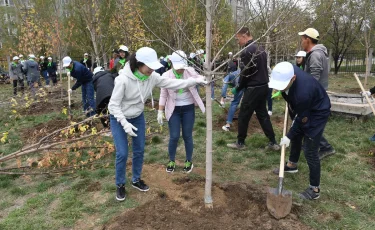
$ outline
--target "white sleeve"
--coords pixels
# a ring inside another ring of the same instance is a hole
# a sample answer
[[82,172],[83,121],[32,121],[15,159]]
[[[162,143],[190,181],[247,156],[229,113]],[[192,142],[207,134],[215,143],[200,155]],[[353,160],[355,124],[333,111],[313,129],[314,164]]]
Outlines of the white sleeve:
[[126,84],[125,86],[125,81],[121,80],[126,78],[122,77],[117,77],[115,80],[115,85],[111,96],[110,101],[108,105],[108,109],[111,115],[112,115],[116,118],[118,122],[121,122],[121,120],[126,119],[121,109],[121,104],[125,94]]
[[183,79],[185,80],[177,79],[173,79],[165,77],[163,77],[156,73],[154,75],[154,72],[152,77],[155,78],[155,82],[156,82],[155,86],[162,88],[170,89],[174,90],[188,88],[193,86],[197,84],[195,79],[193,78]]

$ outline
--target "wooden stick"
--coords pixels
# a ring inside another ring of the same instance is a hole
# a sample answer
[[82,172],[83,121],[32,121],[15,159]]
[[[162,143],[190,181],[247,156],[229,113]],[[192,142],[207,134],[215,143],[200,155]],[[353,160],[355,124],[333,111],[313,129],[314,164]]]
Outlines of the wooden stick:
[[[365,93],[365,97],[368,103],[371,108],[374,115],[375,115],[375,110],[371,102],[370,101],[370,100],[367,94]],[[365,92],[365,90],[356,73],[354,73],[354,77],[355,77],[363,93],[364,92]]]

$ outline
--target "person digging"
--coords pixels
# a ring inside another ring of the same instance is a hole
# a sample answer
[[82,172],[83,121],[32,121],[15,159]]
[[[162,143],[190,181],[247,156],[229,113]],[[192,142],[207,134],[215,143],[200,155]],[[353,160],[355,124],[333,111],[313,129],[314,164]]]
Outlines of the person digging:
[[[314,200],[320,197],[320,187],[321,168],[319,156],[319,145],[322,135],[330,114],[330,100],[325,90],[319,82],[309,74],[305,72],[295,65],[287,62],[281,62],[275,66],[271,74],[269,87],[281,91],[283,98],[288,102],[289,114],[293,121],[292,125],[288,133],[281,140],[280,145],[291,146],[289,159],[284,168],[286,173],[294,173],[298,172],[297,163],[298,163],[303,143],[304,147],[304,152],[307,163],[309,167],[309,174],[310,184],[308,188],[298,195],[303,199]],[[278,175],[279,167],[272,172]]]
[[[373,88],[369,89],[369,91],[360,92],[360,94],[363,96],[361,97],[365,97],[366,94],[368,97],[369,97],[375,94],[375,85]],[[375,133],[373,136],[369,138],[370,141],[375,142]]]

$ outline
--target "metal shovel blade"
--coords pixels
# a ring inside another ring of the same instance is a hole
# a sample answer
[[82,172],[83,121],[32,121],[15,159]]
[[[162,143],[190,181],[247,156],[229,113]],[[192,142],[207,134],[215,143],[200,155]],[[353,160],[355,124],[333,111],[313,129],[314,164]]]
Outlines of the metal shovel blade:
[[282,190],[282,194],[279,194],[278,188],[270,188],[268,189],[267,198],[267,207],[271,215],[277,219],[280,219],[285,217],[290,213],[292,205],[292,194],[290,191],[286,190]]

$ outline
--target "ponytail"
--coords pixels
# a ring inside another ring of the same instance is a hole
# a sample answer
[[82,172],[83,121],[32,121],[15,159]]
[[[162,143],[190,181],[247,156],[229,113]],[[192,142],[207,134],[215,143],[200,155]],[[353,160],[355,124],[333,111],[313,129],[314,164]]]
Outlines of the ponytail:
[[130,55],[128,62],[129,62],[131,71],[134,72],[140,67],[144,66],[145,64],[141,62],[139,62],[137,61],[135,53],[134,53]]

